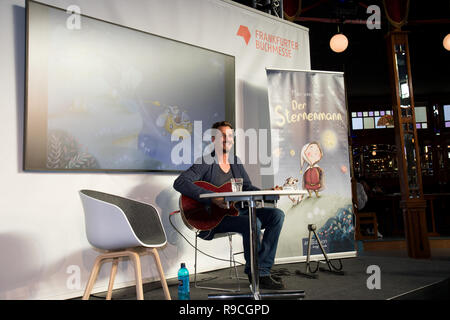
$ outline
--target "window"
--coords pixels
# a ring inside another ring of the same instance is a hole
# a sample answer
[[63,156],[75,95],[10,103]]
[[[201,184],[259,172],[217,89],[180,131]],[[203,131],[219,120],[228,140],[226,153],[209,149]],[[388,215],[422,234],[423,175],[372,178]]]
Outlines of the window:
[[[389,110],[383,111],[376,111],[351,112],[352,120],[352,129],[354,130],[373,129],[394,128],[393,117],[393,111]],[[415,106],[416,129],[428,129],[427,109],[426,106]],[[450,105],[444,105],[445,121],[445,125],[448,129],[450,126]]]
[[351,112],[352,120],[352,129],[354,130],[371,129],[392,128],[394,127],[393,122],[393,117],[392,119],[393,112],[390,110],[382,111],[377,110],[377,111]]
[[358,118],[354,117],[356,118],[352,118],[352,126],[353,130],[359,130],[363,129],[363,125],[362,118]]
[[450,128],[450,105],[445,105],[443,106],[444,112],[444,116],[445,126],[446,128]]
[[415,109],[416,129],[426,129],[428,128],[427,119],[427,114],[426,107],[424,106],[416,106]]

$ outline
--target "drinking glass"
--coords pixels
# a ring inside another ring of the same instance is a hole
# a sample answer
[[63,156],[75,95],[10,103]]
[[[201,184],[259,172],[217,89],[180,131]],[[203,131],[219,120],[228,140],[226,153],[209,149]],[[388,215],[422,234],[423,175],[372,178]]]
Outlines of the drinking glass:
[[231,182],[232,192],[238,192],[242,191],[243,187],[243,178],[233,178],[229,181]]

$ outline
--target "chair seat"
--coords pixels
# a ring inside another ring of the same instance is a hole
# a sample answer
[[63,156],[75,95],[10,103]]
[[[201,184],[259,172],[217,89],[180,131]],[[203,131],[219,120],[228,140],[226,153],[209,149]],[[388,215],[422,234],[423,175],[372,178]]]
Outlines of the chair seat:
[[[355,229],[355,239],[358,240],[374,239],[378,239],[378,224],[376,214],[375,212],[359,212],[354,216],[356,216]],[[367,226],[371,226],[373,230],[373,235],[366,235],[361,232],[361,225]]]

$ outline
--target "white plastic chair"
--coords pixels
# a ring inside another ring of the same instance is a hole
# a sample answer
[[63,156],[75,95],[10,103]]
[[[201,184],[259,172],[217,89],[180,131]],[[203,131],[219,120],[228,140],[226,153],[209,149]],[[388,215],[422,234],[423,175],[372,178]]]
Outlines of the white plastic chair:
[[151,205],[114,195],[92,190],[80,190],[79,194],[84,208],[86,234],[89,242],[93,247],[107,251],[97,257],[93,267],[82,300],[88,300],[102,263],[112,259],[112,265],[106,300],[111,299],[114,280],[117,270],[119,258],[128,257],[134,262],[137,299],[143,300],[142,272],[141,271],[140,254],[152,253],[159,273],[162,286],[166,300],[171,299],[157,249],[165,245],[167,240],[157,209]]

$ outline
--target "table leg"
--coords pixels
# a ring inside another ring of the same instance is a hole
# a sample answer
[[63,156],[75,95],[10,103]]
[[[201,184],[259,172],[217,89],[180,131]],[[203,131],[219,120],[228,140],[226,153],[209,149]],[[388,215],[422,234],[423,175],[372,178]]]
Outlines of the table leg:
[[250,236],[250,256],[252,283],[252,289],[253,295],[255,300],[260,300],[259,283],[259,275],[258,258],[258,254],[257,250],[258,246],[257,224],[256,215],[256,206],[254,201],[250,199],[249,204],[249,214]]
[[233,198],[225,197],[225,201],[244,201],[248,202],[249,210],[250,246],[250,260],[252,280],[252,290],[251,294],[244,294],[240,293],[236,294],[209,294],[207,299],[252,299],[256,300],[269,299],[303,299],[305,295],[305,290],[281,290],[274,292],[260,292],[259,283],[259,274],[258,253],[257,251],[259,238],[257,232],[256,206],[256,202],[251,196],[243,198],[244,197]]

